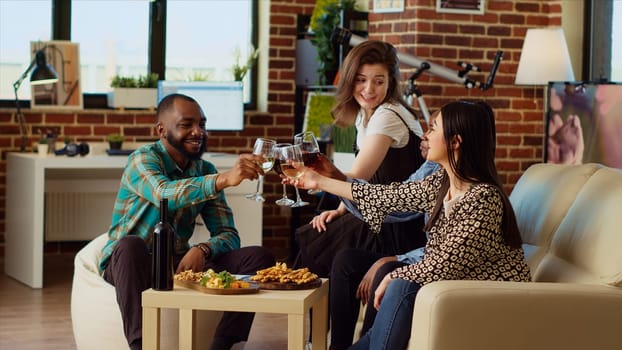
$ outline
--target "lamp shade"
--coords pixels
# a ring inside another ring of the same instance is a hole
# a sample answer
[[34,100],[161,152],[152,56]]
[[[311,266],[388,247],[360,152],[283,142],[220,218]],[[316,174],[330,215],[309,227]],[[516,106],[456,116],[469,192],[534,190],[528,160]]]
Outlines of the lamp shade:
[[35,55],[36,67],[34,68],[30,78],[31,85],[38,85],[54,83],[58,81],[58,75],[55,71],[53,67],[46,63],[45,53],[41,49]]
[[574,81],[574,75],[570,58],[564,34],[562,28],[540,28],[538,29],[528,29],[524,41],[515,80],[515,84],[520,85],[547,85],[549,81]]

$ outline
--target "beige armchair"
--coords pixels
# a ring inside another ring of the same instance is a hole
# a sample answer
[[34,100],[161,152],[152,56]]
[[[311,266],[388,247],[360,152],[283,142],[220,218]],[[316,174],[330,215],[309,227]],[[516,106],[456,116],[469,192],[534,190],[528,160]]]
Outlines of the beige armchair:
[[520,350],[553,350],[622,349],[622,170],[609,168],[594,164],[566,165],[537,164],[530,167],[518,181],[510,198],[512,202],[523,238],[527,259],[532,271],[533,282],[527,283],[472,281],[444,281],[431,283],[422,288],[416,298],[409,349],[424,350]]

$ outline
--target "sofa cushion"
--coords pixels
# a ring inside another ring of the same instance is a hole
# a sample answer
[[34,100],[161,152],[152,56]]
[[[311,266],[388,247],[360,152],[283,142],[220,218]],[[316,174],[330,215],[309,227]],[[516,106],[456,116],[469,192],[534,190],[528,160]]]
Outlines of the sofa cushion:
[[587,164],[579,166],[544,164],[535,164],[528,168],[518,181],[511,194],[510,200],[514,209],[521,234],[527,262],[533,273],[546,253],[554,233],[564,218],[568,210],[575,200],[576,196],[589,178],[603,166],[595,164]]
[[532,272],[536,281],[545,281],[609,284],[615,286],[622,286],[622,221],[622,170],[603,167],[591,176],[577,195],[567,214],[555,232],[548,252],[536,270]]

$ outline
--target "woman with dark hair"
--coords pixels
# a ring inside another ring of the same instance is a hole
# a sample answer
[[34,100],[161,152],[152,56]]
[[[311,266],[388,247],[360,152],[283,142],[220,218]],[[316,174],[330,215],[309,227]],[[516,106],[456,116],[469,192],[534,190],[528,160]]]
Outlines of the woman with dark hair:
[[384,185],[350,184],[323,176],[308,168],[296,183],[298,187],[319,189],[356,201],[360,211],[373,232],[378,232],[385,217],[392,212],[424,211],[431,215],[426,227],[429,238],[422,261],[398,268],[386,275],[375,291],[373,305],[379,312],[370,330],[351,349],[404,349],[409,340],[415,296],[420,287],[431,282],[441,280],[478,280],[531,281],[530,272],[521,247],[522,242],[512,207],[499,179],[494,163],[495,139],[494,115],[491,108],[483,102],[457,101],[442,106],[439,116],[433,120],[427,135],[429,150],[426,158],[441,165],[442,169],[418,182]]
[[[407,179],[424,161],[420,154],[419,147],[423,132],[413,110],[403,99],[399,83],[400,79],[399,62],[396,49],[390,44],[382,41],[366,41],[354,47],[348,54],[342,66],[332,113],[336,124],[342,126],[355,125],[357,130],[355,148],[357,154],[351,170],[345,175],[375,183],[386,184]],[[296,267],[307,267],[316,274],[324,277],[328,276],[334,255],[340,250],[354,247],[394,255],[406,252],[425,244],[424,234],[414,235],[413,231],[421,232],[424,221],[420,219],[404,223],[385,224],[380,235],[369,235],[369,226],[346,211],[346,207],[341,203],[337,209],[325,211],[314,217],[310,223],[297,229],[296,238],[300,251],[295,263]]]

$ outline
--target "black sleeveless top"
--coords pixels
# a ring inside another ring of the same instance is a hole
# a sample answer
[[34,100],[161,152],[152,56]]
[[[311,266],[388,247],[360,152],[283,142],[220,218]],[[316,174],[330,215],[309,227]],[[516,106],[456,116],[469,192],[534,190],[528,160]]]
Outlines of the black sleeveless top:
[[[394,182],[400,182],[405,180],[421,166],[425,160],[421,154],[420,148],[421,138],[415,134],[401,116],[394,110],[387,108],[397,115],[407,129],[409,137],[407,145],[401,148],[396,148],[390,147],[382,162],[372,177],[368,182],[376,184],[388,184]],[[356,149],[356,141],[353,146],[356,150],[355,153],[358,157],[358,149]]]

